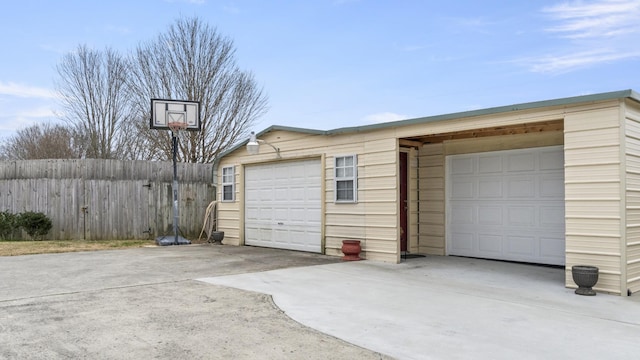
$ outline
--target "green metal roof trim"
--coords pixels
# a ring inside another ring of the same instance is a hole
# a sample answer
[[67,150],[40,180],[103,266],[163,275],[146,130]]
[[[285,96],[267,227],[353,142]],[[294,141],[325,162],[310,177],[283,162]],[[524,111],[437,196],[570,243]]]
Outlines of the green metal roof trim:
[[611,100],[625,98],[630,98],[640,103],[640,94],[632,90],[619,91],[587,95],[525,103],[461,112],[396,121],[357,127],[346,127],[327,131],[327,133],[332,134],[367,131],[433,122],[455,119],[489,115],[517,111],[548,107],[562,106],[601,101]]
[[[508,112],[534,109],[547,107],[564,106],[577,104],[628,98],[640,103],[640,94],[631,89],[626,90],[586,95],[518,104],[461,112],[403,120],[360,126],[339,128],[325,131],[321,130],[273,125],[256,134],[258,138],[264,134],[275,131],[284,131],[302,133],[314,135],[328,135],[363,132],[374,130],[420,124],[455,119],[504,113]],[[249,141],[248,137],[246,140],[221,153],[218,157],[221,158],[243,146]]]

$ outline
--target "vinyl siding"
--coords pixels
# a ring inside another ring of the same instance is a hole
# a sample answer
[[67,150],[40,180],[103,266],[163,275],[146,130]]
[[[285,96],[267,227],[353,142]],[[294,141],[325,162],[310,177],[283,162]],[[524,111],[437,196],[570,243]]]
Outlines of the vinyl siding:
[[640,108],[637,103],[627,102],[625,105],[625,141],[626,147],[625,151],[626,169],[626,202],[625,206],[626,214],[626,230],[625,245],[626,259],[625,263],[626,267],[626,280],[624,284],[629,291],[633,293],[640,291]]
[[[418,234],[419,230],[419,216],[420,212],[419,203],[418,180],[418,151],[413,148],[400,150],[407,152],[407,168],[408,174],[407,178],[408,184],[408,195],[407,227],[407,249],[409,253],[420,253],[419,246],[419,238]],[[399,212],[402,204],[398,202]],[[398,237],[402,236],[399,232]]]
[[620,128],[620,101],[610,101],[593,105],[592,109],[567,112],[564,122],[565,162],[565,205],[566,239],[566,263],[565,282],[568,287],[575,287],[571,273],[571,266],[580,264],[598,266],[600,270],[600,277],[595,289],[601,291],[619,294],[622,273],[621,262],[623,255],[621,251],[623,209],[621,205],[622,199]]
[[418,159],[418,177],[419,181],[418,185],[419,201],[418,206],[420,210],[418,218],[418,252],[423,254],[436,255],[445,255],[445,191],[444,180],[445,174],[444,149],[442,144],[429,144],[424,146],[419,150]]
[[[219,202],[219,231],[225,231],[225,244],[242,245],[244,236],[243,225],[244,214],[241,207],[244,200],[243,166],[274,161],[295,161],[311,157],[322,158],[324,180],[322,185],[323,193],[323,224],[324,250],[327,255],[341,256],[342,240],[349,239],[361,240],[362,254],[364,258],[398,263],[398,201],[397,159],[398,147],[396,138],[390,138],[383,133],[353,134],[342,136],[326,136],[295,133],[284,131],[276,131],[264,135],[262,139],[280,148],[281,159],[277,158],[274,150],[268,145],[261,145],[259,155],[249,156],[244,149],[239,149],[221,160],[219,167],[236,165],[236,202]],[[358,203],[334,203],[334,157],[352,154],[358,155]],[[221,181],[218,173],[218,184]]]
[[[235,201],[231,202],[221,202],[222,196],[222,171],[218,171],[216,182],[218,184],[216,198],[218,202],[217,206],[218,208],[217,231],[224,231],[224,244],[241,245],[240,238],[242,233],[239,220],[242,217],[240,205],[243,198],[243,193],[241,193],[239,184],[244,183],[241,179],[240,166],[235,166]],[[225,166],[232,166],[237,164],[228,161]]]
[[[326,149],[325,176],[326,240],[326,254],[338,256],[342,255],[340,248],[344,239],[361,239],[362,255],[368,259],[398,262],[398,215],[397,142],[395,138],[379,139],[373,133],[372,136],[362,135],[343,136],[338,137],[345,143]],[[335,156],[358,154],[358,204],[335,204],[334,199],[333,179]],[[345,222],[341,217],[347,216],[353,221]],[[338,142],[336,137],[333,142]]]

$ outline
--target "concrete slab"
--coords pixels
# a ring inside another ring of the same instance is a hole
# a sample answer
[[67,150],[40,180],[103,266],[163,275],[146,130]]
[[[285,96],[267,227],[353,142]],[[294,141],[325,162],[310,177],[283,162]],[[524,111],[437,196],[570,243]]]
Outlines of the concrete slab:
[[401,359],[555,359],[628,358],[637,353],[640,334],[640,296],[622,297],[603,294],[592,297],[579,296],[564,287],[564,269],[454,257],[427,257],[420,259],[412,259],[397,265],[367,261],[340,263],[199,279],[207,283],[232,287],[271,295],[276,305],[292,318],[305,325],[369,349]]

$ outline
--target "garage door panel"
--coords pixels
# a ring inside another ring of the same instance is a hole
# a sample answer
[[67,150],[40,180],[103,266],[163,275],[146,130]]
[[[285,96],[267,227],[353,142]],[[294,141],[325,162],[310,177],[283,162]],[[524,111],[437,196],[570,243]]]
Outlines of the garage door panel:
[[450,235],[452,240],[451,245],[451,249],[457,253],[455,254],[462,255],[466,255],[470,256],[473,254],[475,239],[474,240],[475,234],[471,233],[456,232]]
[[540,224],[543,226],[548,227],[552,226],[559,229],[564,229],[565,224],[564,213],[564,207],[558,206],[551,206],[543,205],[539,207]]
[[510,173],[523,172],[530,172],[535,170],[536,166],[536,156],[531,153],[515,153],[513,154],[506,154],[507,164],[507,171]]
[[539,151],[540,171],[555,170],[559,170],[564,171],[564,160],[563,156],[558,156],[557,149],[552,149],[546,150],[547,149]]
[[245,167],[245,244],[249,245],[314,252],[321,252],[321,181],[320,177],[321,169],[319,160],[304,160],[306,161],[285,162],[251,166]]
[[[486,153],[478,157],[478,164],[477,173],[482,174],[501,173],[503,166],[503,161],[501,157],[494,154],[490,154]],[[474,162],[471,162],[471,167],[475,168]]]
[[518,176],[514,177],[506,177],[507,194],[506,194],[509,199],[519,198],[520,199],[531,199],[535,197],[536,193],[535,179],[534,179],[529,176]]
[[470,206],[465,207],[457,207],[451,211],[451,222],[457,226],[469,224],[476,224],[474,213],[474,208]]
[[451,161],[451,174],[455,175],[474,174],[474,163],[472,159],[462,158],[456,158]]
[[519,236],[511,235],[506,237],[507,249],[508,253],[515,259],[527,260],[528,259],[534,259],[536,256],[536,238],[533,236]]
[[486,199],[497,198],[502,198],[503,194],[503,180],[500,176],[484,177],[484,176],[478,179],[478,197]]
[[564,264],[565,251],[564,188],[563,147],[542,148],[502,151],[490,153],[456,155],[447,157],[447,250],[449,254],[560,265]]
[[560,253],[564,254],[565,250],[565,242],[564,238],[560,238],[540,237],[540,245],[541,243],[540,251],[541,255],[545,257],[557,257]]
[[503,251],[503,240],[502,236],[486,234],[479,234],[478,237],[478,251],[488,257],[498,257]]
[[478,218],[478,225],[502,225],[504,221],[503,218],[503,208],[495,206],[486,206],[480,205],[477,206],[478,212],[477,210]]
[[556,199],[564,196],[564,176],[561,174],[540,175],[540,197]]
[[469,180],[468,181],[460,180],[454,180],[452,184],[453,192],[453,198],[458,200],[471,199],[475,199],[475,187],[473,182]]
[[508,222],[509,226],[518,226],[531,227],[535,225],[536,215],[536,210],[534,206],[517,206],[507,205],[507,214]]

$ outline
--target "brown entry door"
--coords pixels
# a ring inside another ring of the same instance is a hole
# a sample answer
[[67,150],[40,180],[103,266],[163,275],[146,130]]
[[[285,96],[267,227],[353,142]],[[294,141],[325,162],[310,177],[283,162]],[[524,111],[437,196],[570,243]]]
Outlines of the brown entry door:
[[399,201],[401,236],[400,234],[401,251],[406,253],[407,249],[408,225],[407,227],[408,217],[408,165],[407,161],[408,157],[406,152],[400,152],[399,154],[400,188],[400,197]]

